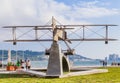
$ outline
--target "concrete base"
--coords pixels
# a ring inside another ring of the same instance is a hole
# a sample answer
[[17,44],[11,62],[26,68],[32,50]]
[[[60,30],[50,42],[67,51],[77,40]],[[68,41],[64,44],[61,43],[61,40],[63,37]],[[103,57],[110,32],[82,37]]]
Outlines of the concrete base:
[[59,77],[63,75],[63,71],[65,71],[69,72],[70,71],[69,62],[67,59],[66,55],[65,57],[64,54],[62,52],[60,47],[58,43],[57,45],[57,42],[53,42],[53,43],[50,50],[49,60],[47,70],[46,76],[51,77],[51,76],[54,77]]
[[62,64],[63,72],[70,72],[70,65],[67,57],[65,56],[63,56],[62,59]]
[[58,42],[53,42],[53,43],[50,50],[49,60],[47,70],[46,76],[56,76],[57,77],[63,75],[62,62],[62,56],[64,55],[61,54],[61,50],[58,44],[56,43]]
[[[25,70],[25,69],[20,69],[16,71],[6,71],[6,70],[0,70],[0,74],[28,74],[33,76],[37,76],[37,77],[49,77],[49,78],[64,78],[64,77],[71,77],[71,76],[90,75],[90,74],[105,73],[109,71],[107,69],[91,69],[89,68],[87,69],[87,68],[83,68],[82,69],[79,67],[79,68],[74,68],[74,69],[72,69],[74,72],[70,72],[68,74],[64,74],[60,76],[47,76],[45,72],[35,71],[36,69],[35,70],[34,69],[33,70]],[[39,70],[43,70],[43,69],[39,69]],[[38,69],[37,69],[38,70]],[[77,70],[77,71],[76,71]]]
[[93,74],[104,73],[108,72],[108,70],[106,69],[90,69],[92,70],[81,71],[71,72],[62,76],[59,77],[61,78],[74,76],[87,75]]
[[[68,74],[64,74],[60,76],[53,76],[55,75],[51,76],[48,76],[43,72],[31,70],[17,70],[16,73],[19,74],[28,74],[34,76],[40,77],[53,78],[61,78],[74,76],[87,75],[93,74],[104,73],[108,72],[108,70],[106,69],[88,69],[87,71],[87,69],[83,71],[81,71],[81,68],[80,71],[69,72]],[[80,69],[77,69],[75,70],[79,70]],[[1,72],[0,71],[0,73],[1,73]],[[3,72],[2,73],[3,75]],[[5,73],[5,72],[4,71],[4,73]]]

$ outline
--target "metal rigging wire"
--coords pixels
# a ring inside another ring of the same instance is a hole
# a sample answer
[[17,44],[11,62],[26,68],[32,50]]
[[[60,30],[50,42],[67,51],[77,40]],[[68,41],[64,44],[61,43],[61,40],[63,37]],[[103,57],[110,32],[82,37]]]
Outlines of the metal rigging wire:
[[[26,34],[30,32],[34,29],[33,28],[28,31],[24,33],[22,31],[17,29],[19,32],[23,33],[23,34],[17,37],[16,39],[18,39],[25,35],[26,35],[31,38],[32,37],[34,37],[28,34]],[[44,48],[46,48],[45,45],[41,44],[39,43],[41,42],[37,42]],[[51,20],[49,20],[45,25],[49,24]],[[44,33],[41,37],[38,38],[40,38],[44,35],[49,33],[48,32]],[[50,36],[50,35],[49,34],[49,36]]]
[[94,33],[102,37],[103,38],[105,38],[103,35],[96,33],[103,29],[105,28],[103,27],[96,31],[93,31],[93,30],[86,27],[86,29],[91,30],[89,31],[94,32],[88,36],[88,37],[94,34]]
[[26,35],[31,38],[32,36],[33,38],[33,36],[26,34],[32,31],[34,29],[30,29],[30,30],[24,33],[21,31],[19,29],[19,32],[23,33],[23,34],[17,37],[16,39],[18,39],[25,35]]
[[[104,27],[101,28],[96,31],[93,31],[87,28],[89,30],[93,32],[95,32],[91,34],[86,37],[89,37],[95,33],[99,34],[97,32],[101,31]],[[82,42],[83,44],[83,41],[80,41],[78,44],[73,47],[74,49],[78,47]],[[103,36],[102,35],[102,37],[103,37]]]
[[73,33],[77,36],[81,38],[83,38],[81,36],[76,33],[74,32],[76,32],[82,28],[83,27],[76,29],[75,31],[71,31],[71,32],[68,36],[72,35]]
[[48,31],[46,32],[39,37],[37,38],[39,39],[43,37],[45,35],[47,35],[51,37],[52,39],[52,36],[47,33],[51,31]]
[[[37,43],[44,48],[47,49],[47,47],[45,45],[41,44],[42,43],[38,41]],[[43,31],[44,34],[37,38],[39,39],[43,36],[47,34],[48,34],[49,31],[52,32],[51,30],[48,31],[44,33]],[[50,20],[44,25],[50,24],[51,22],[51,18]],[[52,38],[50,34],[49,36]]]

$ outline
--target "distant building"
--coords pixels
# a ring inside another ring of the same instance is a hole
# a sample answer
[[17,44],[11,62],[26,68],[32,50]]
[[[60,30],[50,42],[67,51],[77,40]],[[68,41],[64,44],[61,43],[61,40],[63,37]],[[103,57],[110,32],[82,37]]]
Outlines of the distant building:
[[119,55],[117,54],[111,54],[110,53],[109,58],[108,60],[114,62],[118,62],[119,60]]
[[107,61],[107,57],[105,57],[105,61]]

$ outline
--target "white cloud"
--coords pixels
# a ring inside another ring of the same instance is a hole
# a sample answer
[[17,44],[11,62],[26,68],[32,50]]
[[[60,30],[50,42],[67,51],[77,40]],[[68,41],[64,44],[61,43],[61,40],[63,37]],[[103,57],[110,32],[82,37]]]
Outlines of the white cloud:
[[119,15],[120,13],[120,9],[110,8],[112,9],[104,7],[106,5],[110,5],[110,3],[104,3],[97,0],[89,2],[83,2],[83,1],[78,3],[74,5],[73,6],[71,10],[72,11],[69,11],[68,15],[75,18],[98,18],[106,16]]
[[[54,17],[63,24],[76,24],[80,23],[78,24],[83,23],[83,24],[88,23],[85,19],[84,21],[83,18],[96,18],[100,17],[109,16],[113,15],[120,14],[120,11],[117,9],[109,9],[104,7],[100,7],[96,5],[100,3],[97,0],[93,2],[83,3],[82,6],[77,4],[77,5],[75,4],[71,6],[66,4],[57,2],[54,0],[0,0],[0,26],[2,27],[4,25],[37,25],[46,23],[47,21],[51,19],[52,16],[56,16]],[[4,37],[0,37],[1,40]]]
[[[97,5],[96,4],[100,3],[96,0],[92,2],[90,2],[84,3],[86,2],[79,3],[83,5],[76,5],[76,4],[73,6],[66,5],[63,3],[56,2],[55,0],[1,0],[0,3],[0,17],[3,22],[7,22],[5,23],[0,23],[2,24],[6,24],[7,26],[7,23],[10,24],[36,24],[40,23],[42,24],[48,20],[51,19],[52,16],[55,16],[56,18],[64,23],[69,23],[66,21],[70,21],[70,23],[74,23],[77,22],[76,19],[79,19],[79,22],[81,18],[92,18],[115,15],[115,14],[119,14],[120,12],[118,9],[109,9],[102,7],[97,7]],[[85,21],[81,22],[84,23],[84,22]]]
[[70,11],[72,12],[67,15],[70,15],[72,18],[74,15],[74,18],[98,18],[106,16],[110,16],[120,14],[120,10],[116,9],[109,9],[101,7],[85,8],[74,7],[76,8],[74,10],[75,12]]
[[89,7],[96,7],[94,6],[100,2],[97,0],[93,0],[95,1],[86,2],[84,1],[80,1],[78,4],[79,6],[91,8]]

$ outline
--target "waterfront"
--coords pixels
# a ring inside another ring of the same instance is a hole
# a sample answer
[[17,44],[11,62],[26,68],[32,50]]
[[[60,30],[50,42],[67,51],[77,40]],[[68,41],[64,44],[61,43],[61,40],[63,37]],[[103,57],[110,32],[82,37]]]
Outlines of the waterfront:
[[[85,67],[101,67],[104,65],[98,60],[90,60],[86,61],[85,59],[85,61],[81,60],[82,61],[77,61],[71,62],[70,60],[70,66],[72,67],[76,66]],[[48,62],[48,60],[43,60],[39,61],[31,61],[31,68],[47,68]],[[107,66],[110,66],[112,62],[107,62]],[[3,61],[4,65],[8,64],[7,63],[7,61]],[[15,60],[14,63],[16,62]]]
[[[77,61],[70,63],[70,66],[102,66],[102,62],[101,64],[100,61],[90,60],[92,61]],[[31,68],[46,68],[48,63],[48,61],[46,60],[42,61],[31,61]],[[109,63],[108,65],[110,65]]]

